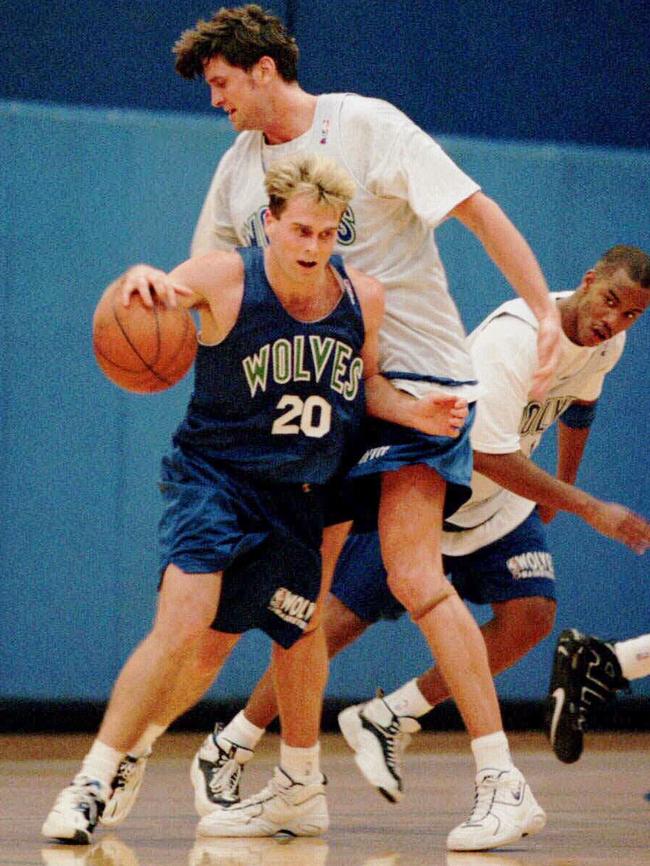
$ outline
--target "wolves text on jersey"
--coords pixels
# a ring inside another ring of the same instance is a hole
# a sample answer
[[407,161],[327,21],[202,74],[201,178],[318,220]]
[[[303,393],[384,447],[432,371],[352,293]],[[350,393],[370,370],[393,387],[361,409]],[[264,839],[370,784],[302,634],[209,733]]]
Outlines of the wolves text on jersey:
[[260,347],[256,352],[245,357],[242,361],[243,370],[252,398],[258,390],[266,391],[270,375],[275,384],[283,385],[293,382],[320,382],[324,375],[329,376],[329,387],[350,402],[356,398],[363,372],[363,361],[358,355],[354,356],[353,349],[347,344],[332,337],[309,335],[307,344],[304,335],[295,335],[292,340],[281,338]]
[[[269,243],[264,227],[264,218],[268,207],[264,205],[251,214],[245,221],[241,235],[243,244],[252,247],[266,247]],[[356,229],[355,214],[348,205],[341,219],[337,234],[337,246],[342,247],[349,247],[355,242],[357,234]]]
[[518,433],[522,436],[534,435],[542,432],[552,425],[555,420],[561,415],[576,398],[572,396],[563,395],[549,397],[544,402],[532,401],[524,407]]

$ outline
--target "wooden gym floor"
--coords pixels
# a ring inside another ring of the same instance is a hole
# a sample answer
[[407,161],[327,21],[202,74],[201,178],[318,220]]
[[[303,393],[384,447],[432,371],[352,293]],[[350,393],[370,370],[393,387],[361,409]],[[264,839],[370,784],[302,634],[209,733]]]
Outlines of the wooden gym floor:
[[[297,839],[283,846],[274,840],[218,839],[202,840],[195,836],[195,816],[188,773],[190,759],[203,737],[199,734],[169,734],[158,743],[135,808],[123,826],[110,833],[100,829],[92,846],[68,846],[49,844],[40,838],[40,826],[57,793],[73,776],[92,739],[89,735],[28,736],[0,736],[0,866],[426,866],[634,866],[650,866],[650,734],[591,734],[580,762],[569,766],[557,762],[540,733],[510,735],[514,757],[548,814],[548,825],[540,835],[499,851],[476,854],[446,853],[445,834],[468,815],[472,804],[473,765],[464,734],[424,733],[417,736],[404,759],[405,799],[398,805],[389,804],[363,781],[341,737],[331,734],[323,736],[322,766],[329,778],[328,793],[331,828],[322,839]],[[278,751],[278,735],[267,735],[243,779],[244,796],[264,786],[272,771]]]

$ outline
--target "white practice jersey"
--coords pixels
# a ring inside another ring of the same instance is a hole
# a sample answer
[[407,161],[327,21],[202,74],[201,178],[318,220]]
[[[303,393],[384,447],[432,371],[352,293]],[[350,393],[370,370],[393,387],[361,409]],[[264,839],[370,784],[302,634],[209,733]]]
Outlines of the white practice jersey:
[[[471,436],[473,450],[487,453],[506,454],[518,451],[530,456],[539,443],[544,432],[576,400],[589,402],[597,400],[601,392],[604,378],[620,359],[625,343],[624,331],[596,347],[582,347],[574,344],[562,333],[561,356],[553,384],[542,401],[532,401],[528,397],[537,363],[537,319],[522,299],[505,302],[485,319],[468,337],[468,345],[482,384],[482,391]],[[463,532],[443,532],[443,552],[449,555],[460,555],[472,552],[502,537],[518,526],[533,510],[535,503],[503,488],[480,473],[474,472],[472,479],[472,498],[449,519],[454,526],[467,527]],[[569,296],[571,292],[553,293],[555,299]]]
[[341,163],[353,177],[358,189],[344,216],[338,237],[337,249],[347,263],[381,280],[386,290],[386,311],[380,339],[380,362],[382,371],[413,376],[398,383],[403,389],[418,395],[431,387],[420,383],[421,376],[472,400],[477,396],[477,386],[461,320],[449,289],[432,230],[458,205],[478,190],[478,185],[460,170],[435,141],[395,107],[384,101],[351,94],[326,94],[318,97],[313,125],[300,137],[279,145],[267,146],[260,131],[242,132],[219,163],[196,227],[192,248],[192,255],[235,246],[267,244],[262,222],[267,199],[264,187],[264,173],[273,162],[297,152],[318,152]]

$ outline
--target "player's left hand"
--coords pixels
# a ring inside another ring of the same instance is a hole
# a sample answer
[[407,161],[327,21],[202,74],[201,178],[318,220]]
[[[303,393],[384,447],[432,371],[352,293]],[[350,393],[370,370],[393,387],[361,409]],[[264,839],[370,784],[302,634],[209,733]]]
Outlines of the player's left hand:
[[536,400],[542,400],[551,386],[559,362],[560,352],[561,322],[559,312],[555,306],[549,308],[549,312],[539,319],[537,342],[538,366],[533,378],[530,397]]
[[419,431],[430,435],[445,436],[457,438],[466,421],[469,411],[466,399],[440,392],[432,392],[414,400],[413,407],[413,413],[412,426]]
[[650,547],[650,523],[642,516],[617,503],[598,501],[596,506],[591,508],[587,520],[597,530],[623,544],[639,555],[644,554]]

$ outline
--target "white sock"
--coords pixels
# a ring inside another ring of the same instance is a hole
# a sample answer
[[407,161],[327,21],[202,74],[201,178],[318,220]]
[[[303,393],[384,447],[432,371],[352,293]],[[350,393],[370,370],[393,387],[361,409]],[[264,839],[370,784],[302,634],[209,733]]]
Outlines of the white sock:
[[494,733],[476,738],[470,742],[476,765],[477,772],[487,769],[504,770],[509,770],[513,768],[513,764],[506,735],[502,730]]
[[415,718],[419,718],[429,712],[433,707],[426,699],[420,690],[416,679],[414,678],[383,698],[385,702],[396,716],[407,716]]
[[95,738],[90,750],[84,758],[81,767],[80,774],[100,781],[109,787],[116,773],[118,765],[124,757],[124,753],[116,750]]
[[238,713],[218,735],[216,740],[223,746],[222,739],[227,740],[229,744],[234,744],[246,748],[253,751],[266,730],[256,726],[248,720],[243,710]]
[[650,675],[650,633],[636,638],[614,644],[615,653],[619,661],[623,675],[627,679],[632,680]]
[[166,726],[151,724],[147,728],[142,736],[128,752],[131,757],[138,758],[148,755],[152,750],[154,743],[166,730]]
[[304,784],[309,784],[321,780],[319,757],[320,753],[320,745],[318,741],[315,746],[306,748],[292,747],[281,740],[280,749],[280,767],[295,781]]

